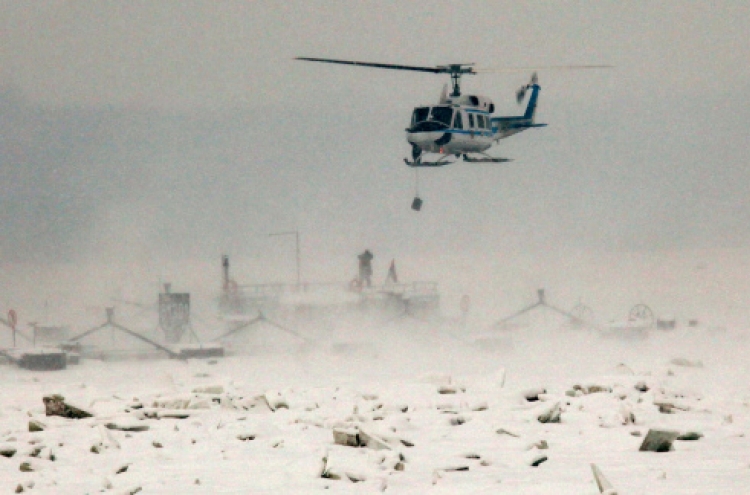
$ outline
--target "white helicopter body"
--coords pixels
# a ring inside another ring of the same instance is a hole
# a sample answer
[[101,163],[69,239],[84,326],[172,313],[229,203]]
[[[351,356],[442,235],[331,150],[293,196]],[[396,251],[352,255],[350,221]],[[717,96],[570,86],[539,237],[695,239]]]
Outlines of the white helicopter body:
[[406,161],[409,166],[438,166],[448,164],[442,161],[430,162],[419,160],[423,153],[436,153],[445,156],[463,156],[466,161],[500,162],[508,159],[489,157],[474,159],[468,157],[469,152],[482,154],[500,140],[532,127],[541,127],[547,124],[538,124],[534,122],[537,100],[540,87],[536,84],[531,84],[532,93],[525,114],[517,117],[493,117],[495,105],[490,98],[478,95],[447,96],[445,89],[438,105],[418,107],[413,110],[410,127],[406,129],[407,141],[412,145],[412,162]]

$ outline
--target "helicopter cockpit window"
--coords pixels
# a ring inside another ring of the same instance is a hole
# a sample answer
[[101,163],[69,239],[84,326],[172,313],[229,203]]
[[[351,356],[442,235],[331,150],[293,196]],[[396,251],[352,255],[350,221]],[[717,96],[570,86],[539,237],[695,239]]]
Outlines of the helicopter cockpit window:
[[428,107],[420,107],[414,109],[412,120],[412,126],[420,122],[426,121],[428,119],[430,108]]
[[471,128],[475,128],[474,115],[470,113],[468,114],[469,126]]
[[453,109],[448,107],[433,107],[431,113],[431,120],[440,122],[446,125],[450,127],[453,116]]
[[453,127],[457,129],[463,129],[463,125],[461,112],[457,111],[455,115],[454,123]]

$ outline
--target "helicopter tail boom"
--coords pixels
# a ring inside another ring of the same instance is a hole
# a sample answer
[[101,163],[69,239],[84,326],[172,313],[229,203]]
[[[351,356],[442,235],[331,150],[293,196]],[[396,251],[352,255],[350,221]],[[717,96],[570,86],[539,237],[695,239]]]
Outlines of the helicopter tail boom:
[[531,95],[525,111],[522,116],[512,117],[495,117],[491,119],[495,133],[496,140],[508,137],[530,128],[544,127],[548,124],[536,123],[534,122],[539,92],[541,88],[538,84],[534,83],[528,86],[531,90]]

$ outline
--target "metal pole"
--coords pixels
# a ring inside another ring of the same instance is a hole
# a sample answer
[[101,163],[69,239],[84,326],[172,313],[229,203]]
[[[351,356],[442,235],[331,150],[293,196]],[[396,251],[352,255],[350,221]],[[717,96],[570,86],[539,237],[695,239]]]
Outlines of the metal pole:
[[300,259],[300,246],[299,231],[295,231],[296,243],[296,256],[297,278],[297,283],[298,291],[301,284],[301,274],[300,269],[301,271],[300,264],[301,264]]

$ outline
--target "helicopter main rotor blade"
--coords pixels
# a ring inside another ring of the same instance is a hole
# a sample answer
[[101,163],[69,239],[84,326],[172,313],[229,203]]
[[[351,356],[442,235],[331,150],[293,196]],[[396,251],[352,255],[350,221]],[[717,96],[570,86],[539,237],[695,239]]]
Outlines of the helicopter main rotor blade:
[[532,71],[543,70],[575,70],[598,69],[615,68],[611,65],[563,65],[559,66],[546,66],[524,67],[500,68],[482,68],[474,70],[477,73],[508,73]]
[[295,57],[296,60],[331,63],[338,64],[359,66],[379,68],[385,69],[414,71],[440,74],[441,73],[450,73],[454,72],[461,73],[474,73],[473,69],[465,66],[470,64],[456,64],[445,66],[429,67],[394,64],[374,63],[366,62],[319,58],[301,57]]

